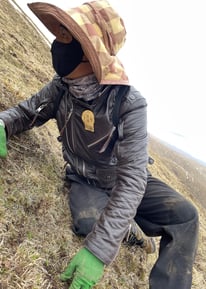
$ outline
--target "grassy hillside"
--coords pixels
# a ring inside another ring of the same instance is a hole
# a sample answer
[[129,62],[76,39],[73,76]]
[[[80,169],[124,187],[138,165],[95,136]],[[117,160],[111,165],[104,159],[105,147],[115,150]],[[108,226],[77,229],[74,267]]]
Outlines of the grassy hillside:
[[[0,159],[0,289],[7,289],[19,288],[24,289],[58,289],[69,288],[59,280],[59,275],[63,270],[70,259],[81,246],[82,239],[75,236],[70,229],[71,217],[68,209],[67,198],[68,189],[64,185],[63,179],[64,173],[60,146],[56,139],[58,135],[54,121],[51,121],[42,127],[11,138],[8,145],[9,153],[6,160]],[[0,0],[0,7],[0,111],[5,109],[28,97],[39,90],[53,75],[51,64],[49,48],[32,26],[27,22],[26,18],[14,9],[7,0]],[[206,224],[205,211],[199,201],[202,192],[205,188],[205,173],[201,167],[196,171],[193,163],[174,152],[152,138],[150,142],[150,154],[156,161],[151,167],[151,171],[183,193],[188,198],[194,201],[200,212],[200,244],[194,270],[193,289],[205,288],[206,282],[206,262],[205,258],[206,250],[203,245],[206,240]],[[148,275],[157,255],[148,256],[140,249],[135,250],[122,247],[119,255],[114,263],[106,269],[102,282],[95,287],[99,289],[148,289]]]

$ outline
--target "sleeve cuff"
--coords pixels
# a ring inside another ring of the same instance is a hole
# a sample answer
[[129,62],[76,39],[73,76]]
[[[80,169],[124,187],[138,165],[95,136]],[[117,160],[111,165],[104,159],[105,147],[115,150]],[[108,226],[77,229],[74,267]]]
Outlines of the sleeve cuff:
[[3,120],[1,118],[0,121],[0,126],[3,126],[5,129],[5,124]]

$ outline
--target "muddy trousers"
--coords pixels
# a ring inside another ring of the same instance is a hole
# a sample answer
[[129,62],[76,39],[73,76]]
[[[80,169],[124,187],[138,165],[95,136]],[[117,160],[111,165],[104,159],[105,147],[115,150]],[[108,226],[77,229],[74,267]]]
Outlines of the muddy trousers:
[[[149,176],[146,191],[142,201],[138,208],[135,220],[147,236],[161,236],[159,250],[159,256],[150,273],[149,284],[149,289],[160,289],[164,288],[171,289],[190,289],[192,281],[192,269],[196,252],[198,239],[198,214],[196,208],[182,196],[164,183],[157,179]],[[71,187],[69,195],[69,203],[73,219],[74,229],[75,233],[84,236],[90,232],[96,220],[98,219],[101,212],[107,204],[110,194],[109,190],[104,190],[85,183],[80,180],[79,182],[75,181],[71,181]]]

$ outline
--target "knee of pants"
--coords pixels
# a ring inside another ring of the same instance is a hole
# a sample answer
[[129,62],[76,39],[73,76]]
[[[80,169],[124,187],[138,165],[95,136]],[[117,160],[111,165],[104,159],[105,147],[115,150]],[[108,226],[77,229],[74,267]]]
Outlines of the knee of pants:
[[93,227],[96,222],[96,219],[92,217],[88,218],[83,218],[79,219],[75,222],[73,226],[73,230],[75,234],[81,236],[85,236],[91,232]]
[[198,223],[198,212],[195,206],[190,202],[184,199],[181,200],[177,202],[173,205],[171,210],[171,214],[173,214],[173,218],[174,222],[176,220],[177,223],[182,223],[190,221],[194,220],[193,221],[197,223]]

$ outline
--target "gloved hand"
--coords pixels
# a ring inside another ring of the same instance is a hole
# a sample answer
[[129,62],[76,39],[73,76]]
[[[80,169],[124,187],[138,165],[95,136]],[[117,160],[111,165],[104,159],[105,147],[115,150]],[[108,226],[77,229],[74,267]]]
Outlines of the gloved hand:
[[66,269],[64,273],[61,274],[60,278],[62,281],[66,281],[70,279],[74,276],[71,284],[69,288],[70,289],[89,289],[93,286],[99,281],[103,274],[104,267],[104,263],[95,256],[88,250],[86,248],[82,248],[73,258],[70,263]]
[[0,158],[5,158],[7,155],[7,150],[6,139],[6,135],[4,123],[1,119],[0,122]]

